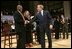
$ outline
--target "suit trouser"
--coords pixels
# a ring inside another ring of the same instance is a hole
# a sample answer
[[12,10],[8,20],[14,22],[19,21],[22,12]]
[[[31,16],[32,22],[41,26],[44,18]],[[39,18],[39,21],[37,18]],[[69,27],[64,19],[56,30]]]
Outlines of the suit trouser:
[[17,36],[19,36],[17,42],[17,48],[25,48],[26,39],[25,32],[18,32],[21,33]]
[[49,29],[47,28],[49,27],[39,26],[40,32],[40,39],[41,47],[44,48],[45,48],[45,32],[46,32],[48,39],[48,44],[49,44],[48,48],[51,48],[52,46],[51,34],[51,30]]
[[59,29],[56,29],[55,34],[55,39],[59,39]]
[[37,26],[36,31],[37,39],[37,43],[38,41],[40,45],[40,33],[39,26]]

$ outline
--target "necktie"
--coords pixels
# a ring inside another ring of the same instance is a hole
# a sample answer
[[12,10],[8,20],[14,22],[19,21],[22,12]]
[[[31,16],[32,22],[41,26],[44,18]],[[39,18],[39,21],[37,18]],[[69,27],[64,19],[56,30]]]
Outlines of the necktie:
[[43,11],[41,11],[41,15],[43,16]]
[[41,12],[39,12],[41,16],[43,16]]

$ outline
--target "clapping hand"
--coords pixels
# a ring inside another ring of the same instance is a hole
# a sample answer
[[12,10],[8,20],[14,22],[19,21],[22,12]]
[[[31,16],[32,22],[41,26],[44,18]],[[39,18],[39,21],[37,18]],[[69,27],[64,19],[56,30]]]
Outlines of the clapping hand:
[[27,24],[31,21],[26,20],[25,19],[25,24]]
[[53,25],[50,25],[49,28],[52,29],[53,27]]

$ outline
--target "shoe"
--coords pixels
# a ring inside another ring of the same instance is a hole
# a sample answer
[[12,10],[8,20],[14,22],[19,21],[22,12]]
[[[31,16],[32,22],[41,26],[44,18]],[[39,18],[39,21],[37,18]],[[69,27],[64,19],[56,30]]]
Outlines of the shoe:
[[31,43],[29,43],[29,47],[33,47],[33,44]]

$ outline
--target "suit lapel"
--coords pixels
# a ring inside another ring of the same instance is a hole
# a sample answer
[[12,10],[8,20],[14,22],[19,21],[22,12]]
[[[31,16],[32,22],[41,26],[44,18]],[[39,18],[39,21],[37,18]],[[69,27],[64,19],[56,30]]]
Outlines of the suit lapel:
[[43,11],[43,16],[45,16],[45,11]]

